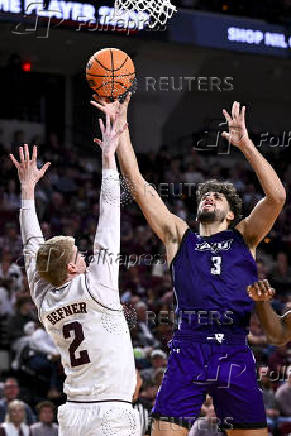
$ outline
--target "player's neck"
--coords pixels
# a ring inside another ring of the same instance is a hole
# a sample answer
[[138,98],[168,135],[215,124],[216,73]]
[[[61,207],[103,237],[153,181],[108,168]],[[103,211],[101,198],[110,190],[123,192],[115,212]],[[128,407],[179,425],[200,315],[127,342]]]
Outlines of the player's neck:
[[199,226],[199,234],[202,236],[210,236],[216,234],[220,232],[228,229],[228,225],[226,221],[222,222],[206,223],[200,223]]

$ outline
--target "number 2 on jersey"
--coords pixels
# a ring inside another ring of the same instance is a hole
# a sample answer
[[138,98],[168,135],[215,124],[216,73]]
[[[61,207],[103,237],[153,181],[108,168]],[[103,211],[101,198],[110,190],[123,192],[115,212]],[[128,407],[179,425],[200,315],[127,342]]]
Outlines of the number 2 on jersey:
[[220,256],[216,256],[211,258],[212,267],[211,268],[211,274],[213,274],[217,275],[221,273],[221,260],[222,260]]
[[76,351],[85,338],[82,326],[79,322],[76,321],[69,324],[63,325],[63,335],[66,340],[70,337],[73,330],[75,337],[71,343],[69,349],[71,364],[72,368],[73,367],[90,363],[90,358],[87,350],[83,350],[79,351],[79,357],[76,357]]

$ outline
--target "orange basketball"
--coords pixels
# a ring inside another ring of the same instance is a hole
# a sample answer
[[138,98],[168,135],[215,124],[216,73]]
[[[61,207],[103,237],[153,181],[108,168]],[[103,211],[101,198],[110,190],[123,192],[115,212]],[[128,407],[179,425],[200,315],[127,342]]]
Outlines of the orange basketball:
[[86,78],[90,86],[99,97],[105,97],[113,100],[119,97],[119,98],[125,95],[132,89],[135,82],[135,69],[132,59],[124,52],[115,48],[106,48],[95,53],[89,60],[86,67]]

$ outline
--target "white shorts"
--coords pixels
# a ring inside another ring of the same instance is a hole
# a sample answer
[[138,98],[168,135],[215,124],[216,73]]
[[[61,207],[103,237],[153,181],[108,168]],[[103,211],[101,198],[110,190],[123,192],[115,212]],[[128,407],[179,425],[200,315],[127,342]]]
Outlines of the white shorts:
[[59,436],[138,436],[140,435],[138,414],[131,404],[120,402],[81,403],[75,403],[67,402],[58,408]]

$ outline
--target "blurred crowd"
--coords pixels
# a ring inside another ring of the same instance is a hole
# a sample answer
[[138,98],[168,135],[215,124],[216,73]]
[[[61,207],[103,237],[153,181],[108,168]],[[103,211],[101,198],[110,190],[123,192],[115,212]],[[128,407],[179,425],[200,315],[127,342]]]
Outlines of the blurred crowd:
[[[14,144],[0,144],[1,167],[0,184],[0,419],[8,436],[12,422],[21,427],[23,436],[29,435],[28,425],[33,436],[48,436],[57,434],[56,407],[63,402],[62,385],[64,377],[59,355],[50,338],[38,321],[36,310],[31,300],[23,267],[22,243],[19,231],[18,214],[20,204],[19,187],[16,172],[7,156],[10,151],[14,152],[22,141],[21,132],[16,132]],[[139,390],[135,396],[135,403],[141,417],[144,434],[150,434],[150,413],[167,363],[168,349],[167,344],[171,338],[174,324],[171,277],[165,261],[165,254],[161,243],[146,223],[141,212],[129,194],[127,183],[123,180],[121,200],[121,239],[120,296],[129,324],[134,347],[136,366],[139,372]],[[43,233],[46,239],[58,234],[73,235],[80,250],[90,257],[99,215],[100,169],[100,157],[97,149],[64,148],[55,134],[51,134],[46,145],[39,145],[39,165],[49,160],[52,164],[45,178],[40,181],[36,191],[37,210]],[[245,216],[249,213],[263,194],[260,189],[254,173],[237,151],[233,157],[223,157],[224,161],[232,159],[233,166],[223,165],[223,160],[214,154],[199,153],[192,148],[180,155],[171,153],[164,145],[157,153],[145,153],[138,156],[142,173],[148,181],[154,184],[171,211],[189,222],[191,227],[196,228],[195,188],[188,189],[198,182],[211,178],[219,178],[233,181],[243,199]],[[286,435],[291,432],[291,344],[279,348],[269,345],[255,314],[251,322],[249,340],[257,360],[258,378],[262,385],[270,435]],[[257,254],[259,278],[268,278],[277,292],[273,304],[276,311],[281,314],[291,307],[291,269],[288,264],[291,240],[291,205],[287,202],[273,229],[261,244]],[[218,435],[212,399],[208,397],[201,411],[201,417],[191,430],[191,436]],[[291,164],[280,153],[270,152],[268,158],[278,172],[288,193],[291,187]]]
[[258,19],[264,19],[271,23],[290,24],[291,20],[290,10],[291,8],[291,4],[290,0],[258,0],[254,2],[251,0],[238,0],[240,1],[226,0],[177,0],[179,7],[192,8],[200,10],[226,14],[243,16]]

